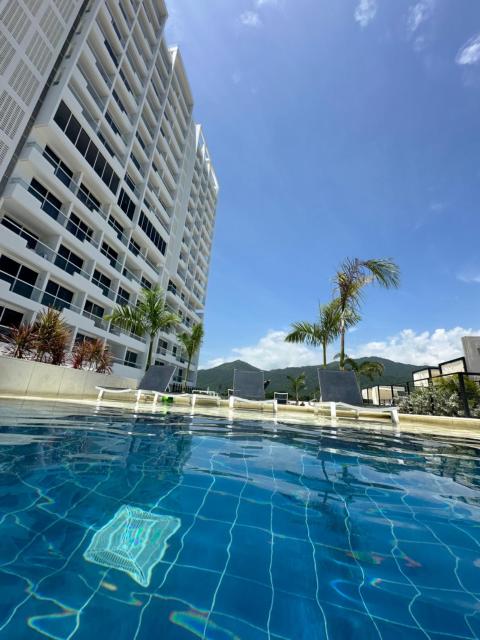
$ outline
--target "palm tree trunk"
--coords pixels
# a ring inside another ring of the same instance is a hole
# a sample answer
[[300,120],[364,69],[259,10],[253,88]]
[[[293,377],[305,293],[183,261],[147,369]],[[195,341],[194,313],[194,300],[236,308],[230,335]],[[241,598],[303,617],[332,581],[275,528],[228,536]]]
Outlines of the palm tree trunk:
[[183,385],[183,391],[186,392],[188,379],[189,377],[190,370],[192,357],[190,356],[187,363],[187,366],[185,379]]
[[340,357],[339,366],[340,370],[344,370],[345,354],[345,324],[343,320],[342,320],[341,324],[340,335]]
[[146,369],[145,370],[149,369],[151,365],[152,353],[153,347],[154,335],[150,335],[148,352],[147,357]]
[[323,354],[323,368],[326,368],[327,366],[327,344],[325,340],[322,344]]

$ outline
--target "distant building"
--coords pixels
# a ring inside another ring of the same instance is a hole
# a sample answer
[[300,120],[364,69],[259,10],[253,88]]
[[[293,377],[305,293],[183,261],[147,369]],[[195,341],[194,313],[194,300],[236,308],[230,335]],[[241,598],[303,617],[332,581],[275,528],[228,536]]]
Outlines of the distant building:
[[[114,327],[104,319],[116,304],[134,305],[142,287],[163,286],[169,306],[182,318],[181,331],[186,331],[203,317],[218,190],[218,184],[201,128],[192,120],[193,99],[179,49],[167,47],[163,34],[167,13],[163,0],[18,0],[5,2],[0,13],[0,229],[0,328],[34,320],[45,304],[61,309],[73,332],[73,342],[92,336],[106,341],[114,357],[114,373],[138,377],[146,361],[147,346],[142,338]],[[177,383],[185,374],[185,360],[174,332],[161,335],[154,347],[156,362],[177,364]],[[196,378],[196,362],[193,366],[191,382]]]

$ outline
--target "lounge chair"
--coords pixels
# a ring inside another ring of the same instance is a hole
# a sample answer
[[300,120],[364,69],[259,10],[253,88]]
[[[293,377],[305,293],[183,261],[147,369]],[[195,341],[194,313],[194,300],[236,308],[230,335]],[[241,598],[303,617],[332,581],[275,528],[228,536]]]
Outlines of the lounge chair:
[[137,389],[117,387],[95,386],[99,391],[97,401],[101,400],[105,393],[119,394],[131,392],[135,391],[136,395],[136,402],[140,400],[141,395],[146,393],[154,395],[154,403],[156,403],[159,395],[166,392],[170,384],[176,369],[176,365],[152,365],[145,373],[138,385]]
[[398,425],[399,423],[398,409],[394,407],[387,407],[375,408],[363,405],[363,400],[355,373],[352,371],[335,371],[323,369],[318,369],[318,376],[320,392],[320,402],[317,406],[329,407],[331,418],[336,418],[337,409],[345,409],[354,411],[358,419],[361,413],[375,413],[381,415],[390,415],[393,424]]
[[274,412],[277,413],[277,400],[265,400],[265,384],[263,371],[243,371],[234,369],[233,389],[229,399],[229,408],[234,409],[236,401],[246,402],[257,405],[262,405],[267,404],[272,406]]

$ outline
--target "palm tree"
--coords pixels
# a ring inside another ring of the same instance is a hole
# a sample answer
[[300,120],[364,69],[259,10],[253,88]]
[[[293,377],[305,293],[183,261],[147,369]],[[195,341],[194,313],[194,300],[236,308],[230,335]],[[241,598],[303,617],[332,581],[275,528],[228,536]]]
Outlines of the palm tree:
[[[357,374],[357,376],[363,375],[372,381],[376,377],[382,376],[384,372],[384,366],[382,363],[375,361],[371,361],[365,360],[360,363],[353,359],[345,355],[344,363],[346,367],[347,366]],[[338,357],[341,355],[337,353],[337,355]]]
[[157,286],[151,289],[142,289],[138,300],[136,306],[120,305],[116,306],[112,312],[104,318],[120,328],[129,331],[138,335],[148,337],[149,341],[149,345],[146,365],[146,369],[150,368],[154,340],[159,332],[169,330],[174,328],[179,325],[180,320],[177,315],[168,310],[166,305],[164,291]]
[[323,367],[327,367],[327,346],[339,335],[340,325],[340,308],[337,300],[334,300],[329,303],[324,305],[319,305],[319,319],[317,323],[311,323],[307,321],[301,321],[293,323],[291,332],[286,336],[285,341],[291,343],[303,343],[315,347],[322,346],[323,354]]
[[334,278],[335,291],[338,298],[340,317],[340,369],[343,370],[345,366],[345,336],[348,326],[348,317],[355,317],[359,320],[359,309],[364,286],[375,283],[385,288],[395,288],[399,286],[399,267],[392,261],[388,259],[378,259],[362,260],[356,259],[346,259],[341,265]]
[[299,394],[301,390],[305,387],[305,374],[304,372],[295,377],[287,375],[287,379],[290,381],[290,385],[295,396],[297,406],[299,403]]
[[194,324],[190,333],[184,332],[178,336],[179,341],[180,341],[187,356],[188,360],[186,375],[184,382],[184,391],[185,391],[189,376],[191,365],[193,358],[200,348],[204,337],[204,329],[202,323]]

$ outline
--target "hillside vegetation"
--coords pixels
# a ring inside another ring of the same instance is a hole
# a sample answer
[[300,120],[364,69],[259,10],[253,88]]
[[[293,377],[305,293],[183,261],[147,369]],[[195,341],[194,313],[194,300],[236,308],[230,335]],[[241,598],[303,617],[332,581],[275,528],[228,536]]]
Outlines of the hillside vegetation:
[[[234,371],[235,369],[246,370],[260,370],[248,363],[241,360],[237,360],[208,369],[198,370],[197,386],[201,388],[208,388],[226,395],[227,389],[232,387]],[[312,396],[318,388],[317,373],[317,366],[305,366],[303,367],[294,367],[265,371],[265,378],[271,380],[268,390],[269,395],[275,392],[290,391],[287,376],[295,377],[304,372],[306,376],[306,387],[304,396]],[[380,384],[392,384],[403,383],[412,379],[412,372],[422,367],[415,365],[395,362],[391,360],[375,357],[357,359],[359,363],[365,360],[380,362],[384,367],[384,374],[371,380],[362,376],[360,378],[360,384],[362,388]],[[339,369],[338,362],[331,362],[326,366],[330,369]]]

